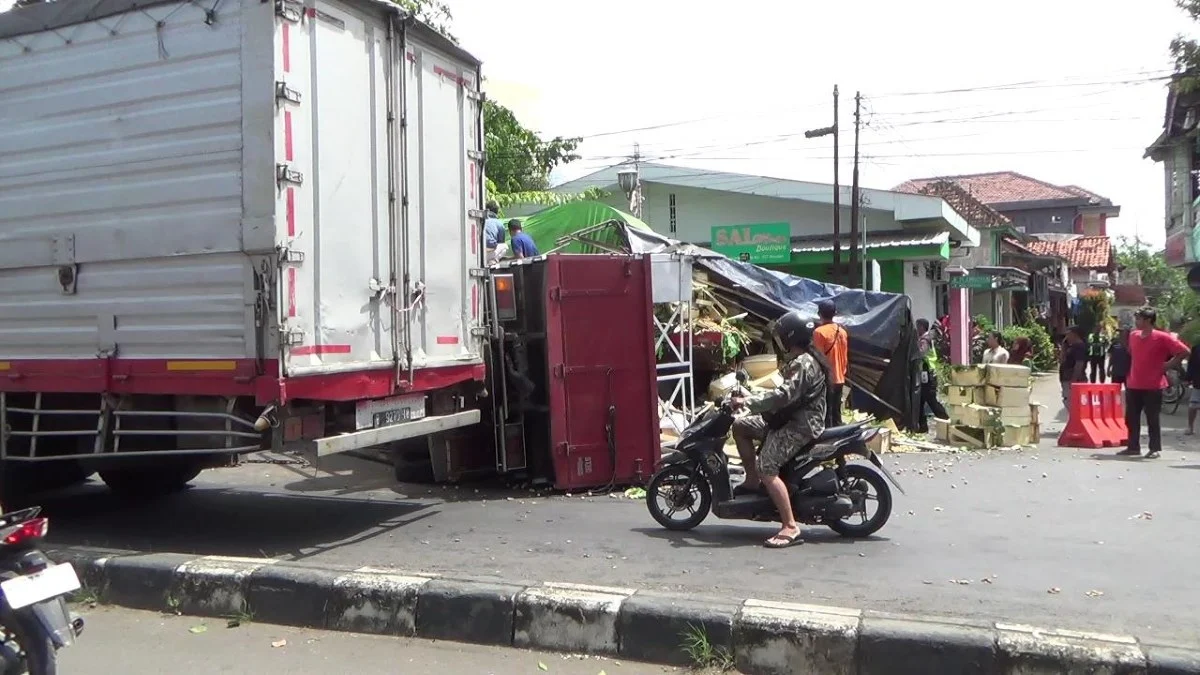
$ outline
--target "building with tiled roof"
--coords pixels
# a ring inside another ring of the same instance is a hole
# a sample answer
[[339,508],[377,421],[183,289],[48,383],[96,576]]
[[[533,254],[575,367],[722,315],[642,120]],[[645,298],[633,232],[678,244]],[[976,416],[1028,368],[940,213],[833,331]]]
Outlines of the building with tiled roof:
[[979,201],[1010,219],[1016,230],[1034,235],[1046,233],[1066,234],[1107,235],[1107,218],[1119,216],[1120,208],[1109,199],[1076,185],[1057,185],[1011,171],[934,177],[910,180],[896,187],[897,191],[920,193],[931,185],[948,182],[955,184]]
[[1027,248],[1039,254],[1052,255],[1066,259],[1072,270],[1093,270],[1099,272],[1113,272],[1116,266],[1116,254],[1111,239],[1106,236],[1079,236],[1054,240],[1031,240],[1022,244]]

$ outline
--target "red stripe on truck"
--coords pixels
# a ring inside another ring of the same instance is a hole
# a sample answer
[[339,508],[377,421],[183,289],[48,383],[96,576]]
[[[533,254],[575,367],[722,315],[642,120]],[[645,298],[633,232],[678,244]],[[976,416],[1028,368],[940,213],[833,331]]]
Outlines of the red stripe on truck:
[[284,403],[296,399],[344,401],[385,397],[399,393],[413,393],[439,390],[467,381],[484,381],[487,368],[481,363],[418,368],[413,371],[413,380],[397,382],[395,371],[390,369],[312,375],[296,378],[280,378],[278,360],[236,359],[234,371],[222,370],[168,371],[165,359],[54,359],[10,360],[4,377],[0,377],[0,392],[97,393],[217,396],[252,396],[258,404]]
[[291,111],[284,111],[284,143],[285,159],[290,162],[294,160],[293,145],[292,118]]
[[297,292],[296,287],[297,273],[296,268],[292,267],[288,269],[288,287],[287,291],[288,301],[288,317],[294,317],[297,315]]
[[344,354],[349,354],[351,351],[351,346],[347,344],[324,344],[320,345],[304,345],[292,347],[290,351],[292,355],[298,356],[309,355]]
[[286,190],[286,210],[285,208],[287,227],[287,233],[289,237],[294,237],[296,229],[295,198],[294,188],[288,187]]
[[290,72],[290,24],[285,20],[282,26],[282,68],[285,73]]
[[437,336],[436,341],[437,345],[455,345],[459,344],[459,338],[456,336]]

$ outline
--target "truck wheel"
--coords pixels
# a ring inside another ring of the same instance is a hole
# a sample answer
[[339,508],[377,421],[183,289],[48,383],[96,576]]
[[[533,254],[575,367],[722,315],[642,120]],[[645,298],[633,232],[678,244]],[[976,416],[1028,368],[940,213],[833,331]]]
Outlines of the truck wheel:
[[434,474],[431,460],[425,439],[420,439],[420,444],[409,444],[404,447],[399,447],[392,450],[392,455],[395,479],[399,482],[414,483],[434,483]]
[[100,476],[111,490],[118,495],[132,497],[153,497],[176,493],[186,488],[188,483],[198,476],[203,469],[190,461],[160,466],[148,466],[113,468],[100,471]]

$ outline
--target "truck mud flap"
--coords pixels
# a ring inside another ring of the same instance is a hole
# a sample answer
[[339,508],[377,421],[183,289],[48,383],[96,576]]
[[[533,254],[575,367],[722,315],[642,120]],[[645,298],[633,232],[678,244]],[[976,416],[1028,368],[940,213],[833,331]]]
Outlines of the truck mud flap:
[[313,442],[318,457],[346,452],[385,444],[476,424],[480,422],[481,415],[479,410],[467,410],[461,412],[438,416],[433,416],[410,422],[321,438]]

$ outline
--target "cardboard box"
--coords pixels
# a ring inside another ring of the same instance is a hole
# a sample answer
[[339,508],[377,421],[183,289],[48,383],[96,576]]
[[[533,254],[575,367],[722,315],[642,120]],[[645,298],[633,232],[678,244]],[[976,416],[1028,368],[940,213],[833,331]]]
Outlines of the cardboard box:
[[955,405],[950,408],[951,421],[956,425],[981,428],[993,425],[999,417],[1002,409],[998,408],[982,406],[977,404],[969,405]]
[[982,403],[989,406],[1004,407],[1023,407],[1028,405],[1032,390],[1028,387],[1002,387],[988,384],[980,388],[983,394]]
[[993,447],[1009,447],[1019,445],[1029,445],[1036,444],[1038,439],[1033,425],[1006,425],[989,430],[989,445]]
[[954,386],[976,386],[984,384],[984,371],[982,366],[976,365],[952,365],[950,368],[950,384]]
[[978,387],[968,386],[956,386],[952,385],[947,388],[947,394],[946,403],[949,405],[968,405],[983,401],[977,401],[976,398]]
[[993,409],[999,411],[998,418],[1001,424],[1008,425],[1025,426],[1033,423],[1031,409],[1027,404],[1023,405],[995,408]]
[[1003,387],[1030,387],[1030,369],[1026,366],[1003,364],[990,364],[985,367],[985,380],[987,384]]

